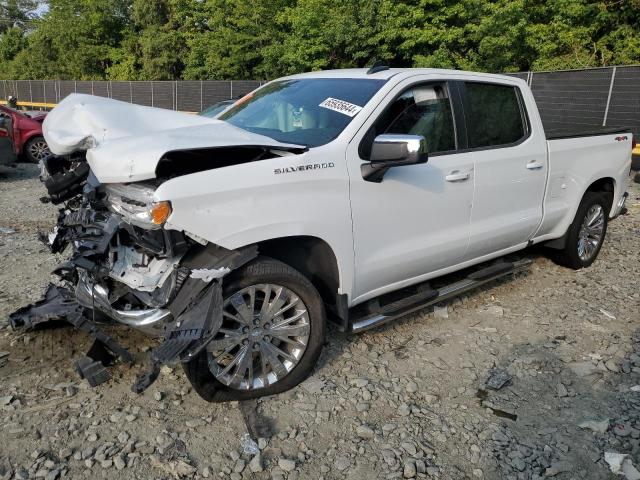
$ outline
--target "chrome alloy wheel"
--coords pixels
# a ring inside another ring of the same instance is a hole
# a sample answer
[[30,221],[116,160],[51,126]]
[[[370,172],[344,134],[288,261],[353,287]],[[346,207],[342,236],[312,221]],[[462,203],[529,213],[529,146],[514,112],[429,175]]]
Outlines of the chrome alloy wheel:
[[223,320],[221,328],[214,339],[207,345],[209,369],[218,381],[229,387],[239,390],[252,390],[266,387],[279,381],[295,368],[305,352],[310,337],[310,323],[308,309],[302,300],[292,291],[282,286],[271,284],[257,284],[245,288],[225,299],[223,306]]
[[48,145],[44,139],[39,139],[32,142],[28,145],[28,152],[31,158],[35,159],[36,161],[40,161],[50,155],[50,151]]
[[578,237],[578,254],[580,259],[585,262],[590,260],[596,252],[602,240],[604,229],[605,220],[604,215],[604,210],[600,204],[594,204],[588,210],[582,222]]

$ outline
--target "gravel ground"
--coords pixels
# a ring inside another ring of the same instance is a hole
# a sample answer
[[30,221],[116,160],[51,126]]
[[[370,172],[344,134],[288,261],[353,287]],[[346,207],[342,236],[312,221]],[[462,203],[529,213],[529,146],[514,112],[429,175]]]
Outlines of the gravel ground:
[[[628,214],[611,223],[600,258],[591,268],[576,272],[556,266],[539,251],[530,252],[534,262],[529,271],[491,284],[470,295],[358,336],[344,335],[332,329],[321,361],[311,378],[289,393],[248,404],[206,404],[193,392],[179,367],[165,367],[158,381],[141,397],[129,389],[141,366],[115,365],[110,382],[92,389],[75,374],[72,363],[90,347],[90,338],[67,327],[28,333],[12,332],[4,323],[0,323],[0,478],[152,478],[364,479],[423,478],[456,479],[615,478],[604,458],[605,452],[629,454],[624,465],[640,465],[640,391],[640,347],[640,256],[640,184],[631,184]],[[0,322],[15,309],[40,297],[58,261],[36,238],[38,230],[48,230],[55,221],[56,209],[37,200],[43,193],[34,165],[21,165],[0,177]],[[118,326],[107,330],[140,358],[155,342]],[[242,437],[247,430],[242,411],[249,417],[249,427],[261,429],[257,455],[242,452]],[[486,387],[488,377],[496,384],[509,380],[497,391]]]

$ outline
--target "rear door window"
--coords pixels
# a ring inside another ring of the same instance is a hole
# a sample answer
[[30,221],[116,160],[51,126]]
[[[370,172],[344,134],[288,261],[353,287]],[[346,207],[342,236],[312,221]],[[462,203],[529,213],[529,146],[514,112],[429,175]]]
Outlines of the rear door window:
[[485,83],[465,82],[465,114],[467,130],[468,148],[482,148],[509,145],[524,139],[527,134],[526,116],[522,106],[517,88],[512,86]]

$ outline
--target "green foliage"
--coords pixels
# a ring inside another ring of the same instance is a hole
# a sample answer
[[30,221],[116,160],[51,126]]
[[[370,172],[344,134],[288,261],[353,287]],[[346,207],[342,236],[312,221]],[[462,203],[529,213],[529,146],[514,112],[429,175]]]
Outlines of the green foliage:
[[573,68],[640,63],[640,0],[50,0],[40,19],[32,20],[38,0],[0,0],[0,78],[138,79],[155,80],[178,79],[263,79],[308,70],[368,66],[377,58],[392,65],[467,69],[498,72]]
[[0,34],[2,34],[9,29],[17,27],[23,30],[27,28],[40,2],[36,0],[0,0]]
[[4,63],[13,60],[20,51],[26,47],[26,40],[23,31],[17,27],[11,27],[0,34],[0,61]]

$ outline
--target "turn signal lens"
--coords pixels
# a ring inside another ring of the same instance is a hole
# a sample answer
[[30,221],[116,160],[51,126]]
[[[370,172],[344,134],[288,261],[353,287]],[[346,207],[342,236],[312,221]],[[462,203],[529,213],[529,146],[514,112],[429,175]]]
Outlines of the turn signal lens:
[[150,211],[151,217],[152,222],[157,225],[162,225],[167,219],[172,212],[170,202],[166,201],[158,202],[152,204]]

